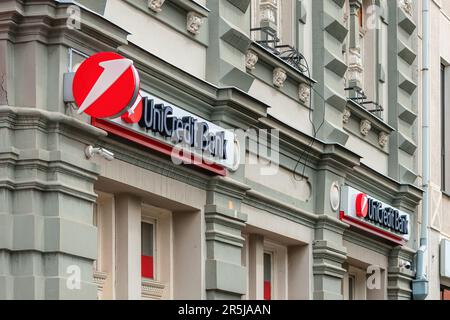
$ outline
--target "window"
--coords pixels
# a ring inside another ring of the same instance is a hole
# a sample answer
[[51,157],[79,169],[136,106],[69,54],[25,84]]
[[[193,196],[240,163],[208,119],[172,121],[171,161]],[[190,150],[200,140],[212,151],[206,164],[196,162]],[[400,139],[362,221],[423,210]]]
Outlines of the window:
[[349,275],[348,280],[348,300],[355,300],[355,284],[356,280],[354,275]]
[[154,267],[155,263],[154,259],[155,255],[154,254],[155,250],[154,247],[155,243],[154,239],[155,229],[155,224],[148,222],[142,222],[141,225],[141,274],[143,278],[154,279]]
[[[290,1],[274,0],[252,0],[251,7],[251,29],[261,28],[264,30],[257,32],[252,32],[252,40],[257,41],[268,41],[269,46],[274,47],[277,45],[294,45],[295,31],[294,24],[293,11],[295,13],[294,2]],[[276,44],[272,42],[276,40]]]
[[[378,32],[381,17],[378,12],[374,8],[372,0],[363,0],[362,2],[354,0],[347,2],[346,12],[348,16],[347,23],[351,36],[347,37],[347,49],[344,53],[344,57],[347,61],[348,67],[346,78],[347,89],[350,98],[377,116],[383,118],[383,106],[382,108],[384,90],[383,83],[385,80],[378,76],[377,66],[382,64],[382,58],[380,54],[380,42],[382,38]],[[376,23],[376,27],[372,24]]]
[[273,274],[272,276],[273,270],[273,264],[272,254],[270,253],[264,253],[264,263],[263,261],[264,268],[263,266],[264,272],[264,300],[271,300],[272,298],[272,285],[273,279],[272,281]]
[[450,288],[442,286],[441,289],[440,296],[442,301],[443,300],[450,301]]

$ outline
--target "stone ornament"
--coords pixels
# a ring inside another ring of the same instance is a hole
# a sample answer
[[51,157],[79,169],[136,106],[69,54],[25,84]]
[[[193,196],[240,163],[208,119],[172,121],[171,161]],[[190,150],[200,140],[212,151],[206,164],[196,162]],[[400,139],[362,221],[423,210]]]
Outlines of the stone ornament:
[[343,115],[343,123],[346,124],[348,123],[351,116],[351,114],[350,110],[346,109],[345,108]]
[[148,0],[148,7],[153,11],[157,13],[161,12],[162,10],[162,5],[164,4],[165,0]]
[[360,83],[362,82],[364,68],[363,67],[361,55],[359,48],[351,48],[349,49],[348,58],[348,64],[347,77],[348,81],[352,81]]
[[334,182],[331,184],[330,193],[330,204],[333,211],[337,211],[339,209],[340,203],[340,189],[339,184],[338,182]]
[[378,142],[380,146],[384,148],[387,144],[388,143],[389,135],[384,132],[380,132],[378,139]]
[[199,30],[203,22],[202,16],[201,16],[197,13],[192,11],[187,13],[187,31],[195,35],[199,34]]
[[278,0],[262,0],[260,3],[260,22],[269,22],[275,24],[277,23],[278,5]]
[[282,88],[284,85],[285,80],[286,82],[287,76],[286,71],[280,68],[275,68],[273,72],[273,82],[274,86],[278,88]]
[[257,62],[258,62],[258,56],[254,51],[250,50],[248,50],[246,54],[245,59],[246,68],[250,70],[254,70]]
[[400,0],[399,3],[399,7],[405,11],[409,16],[412,16],[413,12],[413,4],[412,0]]
[[302,83],[300,84],[299,85],[299,97],[300,101],[306,105],[309,105],[310,101],[310,92],[311,94],[310,88],[306,83]]
[[368,120],[362,120],[360,123],[360,131],[363,136],[367,136],[371,129],[371,122]]

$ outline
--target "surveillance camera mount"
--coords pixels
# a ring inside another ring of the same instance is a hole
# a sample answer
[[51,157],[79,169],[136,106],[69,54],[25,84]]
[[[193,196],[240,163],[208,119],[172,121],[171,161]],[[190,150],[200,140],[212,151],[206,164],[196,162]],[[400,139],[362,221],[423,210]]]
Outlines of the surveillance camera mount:
[[85,154],[87,159],[91,159],[95,154],[97,154],[101,156],[106,159],[106,160],[111,161],[114,159],[114,153],[110,151],[103,148],[96,148],[91,145],[90,145],[85,148]]

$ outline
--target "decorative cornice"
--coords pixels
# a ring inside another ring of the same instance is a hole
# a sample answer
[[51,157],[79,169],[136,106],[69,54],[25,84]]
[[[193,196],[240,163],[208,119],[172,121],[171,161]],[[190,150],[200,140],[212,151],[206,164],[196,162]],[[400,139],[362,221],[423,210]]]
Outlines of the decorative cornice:
[[[72,3],[59,3],[51,0],[36,2],[25,2],[20,6],[16,6],[17,1],[7,0],[12,3],[11,8],[15,9],[11,11],[3,12],[0,21],[0,39],[7,39],[14,43],[37,41],[47,44],[64,43],[76,43],[84,47],[90,44],[94,47],[99,47],[103,50],[116,50],[117,47],[127,44],[127,40],[128,32],[116,25],[110,22],[97,13],[80,5],[80,26],[81,30],[70,30],[67,24],[67,9]],[[34,7],[29,10],[28,7]]]
[[315,225],[318,218],[316,214],[302,210],[295,206],[290,205],[267,195],[259,192],[253,189],[247,191],[246,195],[242,202],[248,205],[259,209],[264,210],[270,213],[294,222],[298,223],[307,227],[313,228]]
[[159,93],[171,92],[171,97],[177,97],[177,99],[184,102],[180,107],[193,112],[206,119],[212,121],[224,121],[232,127],[236,127],[244,129],[248,129],[250,125],[257,123],[259,119],[266,116],[269,106],[240,90],[234,87],[223,87],[219,88],[207,82],[197,78],[185,72],[132,44],[125,47],[121,47],[120,53],[134,61],[135,65],[139,70],[143,89],[152,88],[150,91]]
[[394,128],[378,117],[377,117],[370,112],[368,110],[352,100],[348,98],[347,104],[347,108],[351,113],[353,119],[353,117],[359,120],[368,120],[371,124],[371,129],[389,134],[395,130]]
[[160,300],[163,296],[166,285],[157,281],[148,279],[142,279],[141,282],[141,294],[144,299],[151,299]]
[[228,195],[240,200],[244,198],[246,192],[252,188],[245,184],[235,180],[229,177],[213,177],[208,181],[207,191],[217,192]]
[[288,78],[293,80],[298,83],[313,84],[317,81],[309,78],[298,70],[285,61],[279,57],[275,55],[256,42],[252,42],[249,47],[249,49],[255,52],[259,56],[259,61],[263,61],[274,69],[279,68],[283,69],[286,73]]
[[404,210],[411,212],[414,212],[416,208],[421,202],[423,190],[413,185],[408,185],[402,184],[395,180],[372,169],[363,164],[355,168],[346,175],[347,181],[350,185],[384,201],[384,202],[389,203],[396,207],[400,207]]

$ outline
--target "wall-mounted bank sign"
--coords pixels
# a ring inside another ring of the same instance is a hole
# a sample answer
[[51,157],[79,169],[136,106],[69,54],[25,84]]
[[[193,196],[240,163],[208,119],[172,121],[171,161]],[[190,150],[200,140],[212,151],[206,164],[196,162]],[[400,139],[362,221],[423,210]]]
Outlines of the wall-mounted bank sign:
[[349,224],[394,242],[402,245],[409,240],[410,230],[410,215],[365,194],[349,186],[343,186],[341,189],[341,200],[340,219]]
[[181,108],[140,90],[140,80],[138,72],[131,61],[115,53],[107,52],[96,54],[85,60],[77,70],[70,85],[71,97],[65,100],[75,102],[78,108],[78,112],[87,114],[92,117],[92,124],[109,132],[170,156],[179,163],[190,164],[200,167],[216,174],[226,175],[226,168],[232,169],[235,165],[235,134]]
[[233,133],[163,100],[157,97],[141,91],[143,108],[139,121],[135,123],[128,122],[121,118],[106,120],[94,119],[93,124],[110,132],[169,155],[177,157],[185,163],[190,163],[221,175],[225,174],[224,168],[233,169],[235,156],[234,142],[235,138]]

